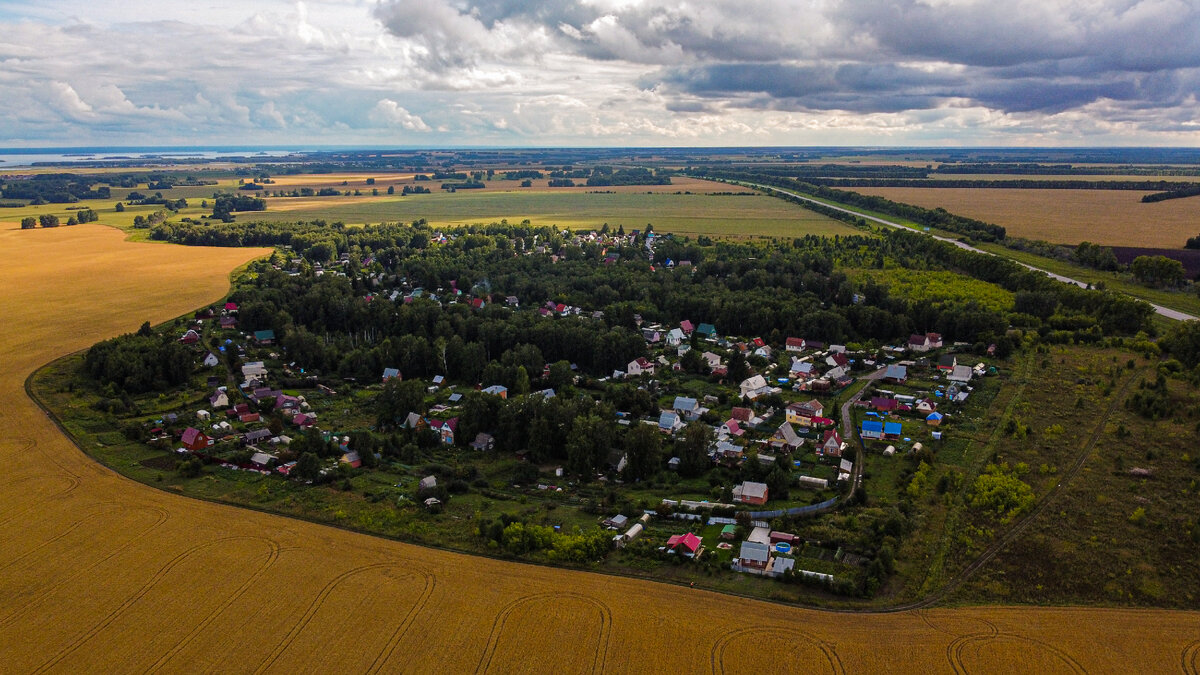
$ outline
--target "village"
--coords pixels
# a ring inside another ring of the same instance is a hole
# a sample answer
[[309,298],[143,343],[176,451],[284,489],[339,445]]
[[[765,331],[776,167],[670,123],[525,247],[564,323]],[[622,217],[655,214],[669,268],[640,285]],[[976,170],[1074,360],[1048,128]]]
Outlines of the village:
[[[758,336],[723,335],[714,324],[686,320],[668,326],[637,318],[645,352],[619,370],[597,376],[580,373],[573,363],[566,386],[573,397],[603,398],[606,386],[629,385],[649,394],[657,411],[639,416],[617,409],[614,423],[621,429],[643,424],[656,430],[662,442],[661,463],[646,480],[628,478],[629,455],[621,444],[613,444],[596,475],[574,476],[562,464],[546,463],[527,471],[495,472],[496,465],[531,464],[524,452],[498,453],[495,427],[463,437],[460,418],[469,397],[549,399],[566,393],[547,386],[521,394],[502,384],[453,382],[441,374],[419,382],[426,404],[396,420],[403,432],[439,463],[475,464],[474,476],[504,476],[498,480],[475,479],[472,487],[489,498],[584,506],[574,518],[563,518],[564,508],[551,511],[554,529],[600,527],[609,530],[613,549],[701,561],[737,572],[828,585],[864,558],[771,526],[839,508],[861,486],[868,462],[874,467],[909,456],[933,457],[979,379],[997,371],[933,333],[912,335],[906,343],[865,350],[793,335],[774,345]],[[316,484],[379,471],[400,475],[401,503],[435,521],[454,511],[466,484],[452,475],[423,474],[415,457],[389,461],[377,447],[356,447],[356,440],[370,436],[374,420],[362,411],[387,387],[407,381],[398,367],[384,367],[375,382],[337,382],[308,373],[285,353],[273,330],[241,331],[238,304],[231,301],[198,311],[177,341],[193,349],[202,368],[206,392],[198,408],[167,411],[147,423],[146,442],[218,467]],[[602,321],[602,313],[551,301],[529,302],[511,295],[467,293],[453,286],[430,291],[404,282],[373,294],[370,302],[465,304],[474,312],[495,304],[512,313],[531,312],[545,322],[574,317]],[[686,478],[679,475],[684,459],[673,452],[692,426],[704,429],[706,465]],[[333,451],[308,467],[295,443],[316,437]],[[339,261],[310,270],[317,274],[342,274],[352,261],[344,254]],[[309,262],[294,257],[277,266],[294,275]],[[531,382],[550,384],[550,363]],[[603,513],[603,500],[619,508]],[[586,498],[607,491],[610,499]],[[555,255],[535,248],[530,255]]]

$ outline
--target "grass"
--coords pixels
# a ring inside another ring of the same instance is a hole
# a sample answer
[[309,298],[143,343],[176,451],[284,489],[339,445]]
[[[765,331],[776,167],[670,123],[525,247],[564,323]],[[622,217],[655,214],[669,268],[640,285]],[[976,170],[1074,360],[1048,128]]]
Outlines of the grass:
[[1200,296],[1184,291],[1175,291],[1148,287],[1133,281],[1129,275],[1113,272],[1106,272],[1076,265],[1065,261],[1007,248],[997,244],[987,243],[974,244],[979,249],[1052,272],[1094,285],[1102,284],[1108,289],[1121,292],[1136,298],[1200,317]]

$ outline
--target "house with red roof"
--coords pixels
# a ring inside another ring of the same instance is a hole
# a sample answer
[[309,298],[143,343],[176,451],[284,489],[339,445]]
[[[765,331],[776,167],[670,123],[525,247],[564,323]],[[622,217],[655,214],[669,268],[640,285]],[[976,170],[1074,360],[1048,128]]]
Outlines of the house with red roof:
[[882,412],[891,412],[897,410],[899,403],[896,399],[881,397],[871,397],[870,406],[876,410]]
[[628,363],[627,370],[628,375],[635,376],[646,374],[653,375],[655,370],[655,364],[644,357],[640,357]]
[[694,325],[688,320],[683,320],[680,324],[680,328],[683,333],[690,336],[695,329]]
[[178,341],[184,344],[197,344],[200,340],[200,335],[194,329],[189,329]]
[[751,409],[746,407],[732,407],[731,418],[740,422],[749,422],[753,417],[753,413]]
[[836,429],[825,430],[821,444],[816,449],[818,455],[833,457],[840,457],[842,452],[842,448],[844,444]]
[[667,542],[667,547],[670,553],[677,553],[690,558],[696,557],[703,548],[701,537],[689,532],[683,535],[674,535],[669,538]]
[[450,445],[454,443],[454,434],[457,424],[458,418],[454,417],[446,420],[440,420],[434,419],[429,421],[429,427],[439,434],[440,439],[443,444]]
[[785,349],[789,352],[799,352],[803,350],[804,346],[804,340],[800,338],[788,337],[785,342]]
[[199,451],[208,448],[212,443],[212,439],[198,429],[188,427],[183,433],[181,439],[181,443],[184,448],[190,451]]

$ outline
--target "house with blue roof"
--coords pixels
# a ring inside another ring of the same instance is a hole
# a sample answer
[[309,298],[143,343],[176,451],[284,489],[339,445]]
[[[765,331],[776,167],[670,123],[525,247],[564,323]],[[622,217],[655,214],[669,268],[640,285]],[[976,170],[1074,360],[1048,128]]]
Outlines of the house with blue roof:
[[663,411],[660,415],[658,425],[660,430],[667,433],[673,433],[684,426],[678,415],[670,411]]
[[698,408],[698,401],[694,398],[678,396],[674,400],[672,408],[677,414],[690,417],[696,413]]
[[716,337],[717,333],[714,325],[707,323],[702,323],[696,328],[696,332],[703,338],[711,338]]
[[897,439],[903,434],[902,425],[900,422],[884,422],[882,433],[884,438],[889,439]]
[[878,420],[863,420],[860,435],[864,439],[881,439],[883,436],[883,423]]

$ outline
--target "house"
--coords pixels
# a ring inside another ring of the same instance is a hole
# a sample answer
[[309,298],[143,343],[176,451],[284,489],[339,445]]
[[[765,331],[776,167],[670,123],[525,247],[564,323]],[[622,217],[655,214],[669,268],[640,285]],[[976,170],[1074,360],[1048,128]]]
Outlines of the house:
[[668,346],[678,346],[683,343],[686,337],[683,331],[678,328],[672,328],[666,335],[665,341]]
[[696,329],[695,331],[700,337],[708,339],[717,337],[717,333],[714,325],[706,323],[701,323]]
[[690,320],[683,320],[680,324],[679,329],[686,335],[690,336],[694,332],[695,328],[693,324]]
[[723,539],[730,540],[734,539],[736,536],[736,525],[732,524],[726,524],[722,529],[719,536]]
[[824,433],[821,444],[817,447],[817,454],[822,456],[837,457],[841,457],[842,449],[845,444],[838,433],[836,429],[830,429]]
[[903,365],[891,364],[887,368],[883,378],[886,381],[892,383],[903,384],[907,379],[907,367]]
[[927,399],[922,399],[917,401],[914,407],[914,411],[921,413],[930,413],[936,411],[937,406],[936,402],[931,401]]
[[470,305],[473,309],[482,309],[486,304],[483,298],[475,298],[471,300]]
[[607,464],[610,469],[617,473],[621,473],[628,464],[628,456],[626,452],[619,448],[612,448],[607,455]]
[[753,413],[750,408],[742,407],[735,407],[732,408],[731,415],[732,418],[740,422],[749,422],[753,417]]
[[244,378],[256,378],[261,379],[266,377],[267,373],[267,369],[262,361],[257,361],[255,362],[248,362],[242,365],[241,370]]
[[681,458],[677,457],[672,457],[668,460],[667,465],[668,469],[672,471],[678,471],[681,463]]
[[261,345],[271,345],[275,343],[276,338],[273,330],[262,330],[254,332],[254,338],[257,343]]
[[247,413],[239,415],[239,422],[244,423],[248,423],[257,422],[261,421],[261,414],[257,412]]
[[667,547],[670,553],[676,553],[691,558],[695,557],[702,551],[702,538],[690,532],[684,535],[674,535],[667,540]]
[[636,376],[644,374],[654,375],[655,364],[644,357],[640,357],[628,363],[627,370],[628,376]]
[[746,481],[732,488],[733,502],[757,505],[764,505],[768,500],[768,486],[764,483]]
[[205,367],[214,367],[219,365],[220,361],[218,357],[213,352],[209,351],[206,354],[202,362]]
[[803,439],[797,435],[791,424],[785,421],[774,433],[769,442],[772,447],[779,449],[785,452],[793,452],[803,445]]
[[940,349],[943,345],[943,340],[941,334],[937,333],[927,333],[926,335],[927,343],[931,349]]
[[870,407],[881,412],[891,412],[897,410],[899,403],[896,399],[872,396],[870,400]]
[[953,371],[957,364],[956,354],[945,354],[938,359],[937,368],[940,371],[948,373]]
[[211,438],[196,428],[188,427],[183,433],[181,437],[181,443],[183,447],[189,451],[198,451],[203,450],[210,446],[213,442]]
[[908,340],[907,347],[910,351],[921,352],[925,352],[934,348],[927,335],[912,334]]
[[433,475],[429,475],[419,480],[418,487],[419,492],[432,489],[437,486],[437,478]]
[[741,545],[738,556],[737,561],[738,566],[743,568],[759,570],[766,570],[770,560],[770,545],[758,542],[743,541]]
[[803,350],[804,346],[804,340],[800,338],[788,337],[785,341],[785,351],[790,352],[799,352]]
[[650,328],[643,328],[642,331],[643,337],[649,344],[655,344],[663,339],[663,334],[658,330]]
[[440,439],[443,444],[449,445],[454,443],[454,434],[457,424],[458,418],[454,417],[447,420],[440,420],[434,419],[429,422],[429,427],[439,434]]
[[273,433],[268,429],[264,428],[251,431],[242,435],[242,442],[246,445],[255,445],[260,442],[265,441],[271,438]]
[[196,416],[198,420],[203,421],[207,421],[210,419],[211,415],[209,411],[201,409],[196,411]]
[[292,418],[292,422],[298,427],[302,429],[307,429],[313,426],[316,421],[316,416],[304,413],[299,413]]
[[621,514],[618,514],[614,516],[606,519],[602,523],[603,526],[609,529],[622,529],[628,524],[628,517]]
[[660,415],[658,426],[661,431],[669,433],[673,433],[684,426],[683,422],[681,421],[676,413],[668,411],[663,411]]
[[355,451],[346,451],[339,459],[340,462],[348,465],[353,468],[360,468],[362,465],[361,456]]
[[803,342],[803,349],[819,350],[824,348],[824,343],[821,341],[813,340],[809,340],[805,339]]
[[503,399],[507,399],[507,388],[501,385],[492,385],[482,390],[482,393],[497,396]]
[[233,302],[226,302],[223,309],[227,312],[236,313],[238,310],[238,305]]
[[768,395],[773,392],[762,375],[755,375],[746,379],[739,385],[740,389],[740,395],[752,400],[758,397]]
[[237,318],[230,316],[224,316],[219,319],[219,327],[222,329],[227,329],[231,330],[236,328],[238,323]]
[[883,426],[882,436],[886,439],[892,440],[899,439],[903,433],[902,425],[900,422],[885,422]]
[[401,374],[399,370],[395,368],[384,368],[382,376],[382,381],[386,382],[391,379],[402,380]]
[[250,463],[262,469],[268,468],[269,464],[277,459],[277,457],[268,453],[258,452],[254,452],[251,456]]
[[702,357],[705,361],[710,369],[711,370],[715,369],[721,366],[721,357],[711,352],[706,351],[702,353]]
[[735,419],[732,418],[723,423],[718,432],[722,435],[731,435],[736,437],[740,437],[745,434],[745,430],[741,428],[739,422]]
[[798,424],[806,427],[813,425],[813,419],[823,416],[823,404],[815,399],[805,402],[797,402],[789,404],[785,409],[786,421],[792,424]]
[[790,373],[791,377],[804,381],[812,379],[818,374],[814,364],[808,361],[793,360],[790,367]]
[[844,368],[849,365],[849,360],[844,353],[830,353],[826,359],[826,364],[832,367],[840,367]]
[[741,460],[744,456],[744,448],[724,440],[719,440],[716,445],[715,454],[716,459]]
[[882,438],[883,434],[883,423],[878,420],[864,420],[861,425],[860,433],[860,437],[864,439],[870,439],[877,440]]
[[218,390],[209,397],[210,407],[215,409],[228,407],[229,403],[227,392],[222,390]]
[[470,445],[471,448],[481,451],[491,451],[494,447],[494,438],[489,434],[481,432],[477,434],[475,440]]
[[519,307],[519,299],[515,296],[506,296],[506,305],[512,307]]
[[927,425],[932,426],[939,426],[944,416],[940,413],[936,412],[931,413],[925,418]]
[[274,408],[277,410],[298,410],[301,406],[299,397],[283,394],[281,393],[277,395]]
[[190,329],[178,340],[184,344],[197,344],[200,340],[200,336],[197,331]]
[[425,420],[421,416],[414,412],[410,412],[406,417],[404,422],[401,426],[408,429],[415,429],[425,424]]
[[970,381],[974,373],[973,369],[969,366],[965,365],[956,365],[948,376],[947,376],[949,380],[954,382],[965,383]]
[[689,419],[695,419],[699,414],[698,401],[694,398],[678,396],[674,400],[672,408],[676,413]]
[[772,358],[772,351],[770,346],[764,345],[759,347],[753,351],[754,355],[762,357],[768,360]]

